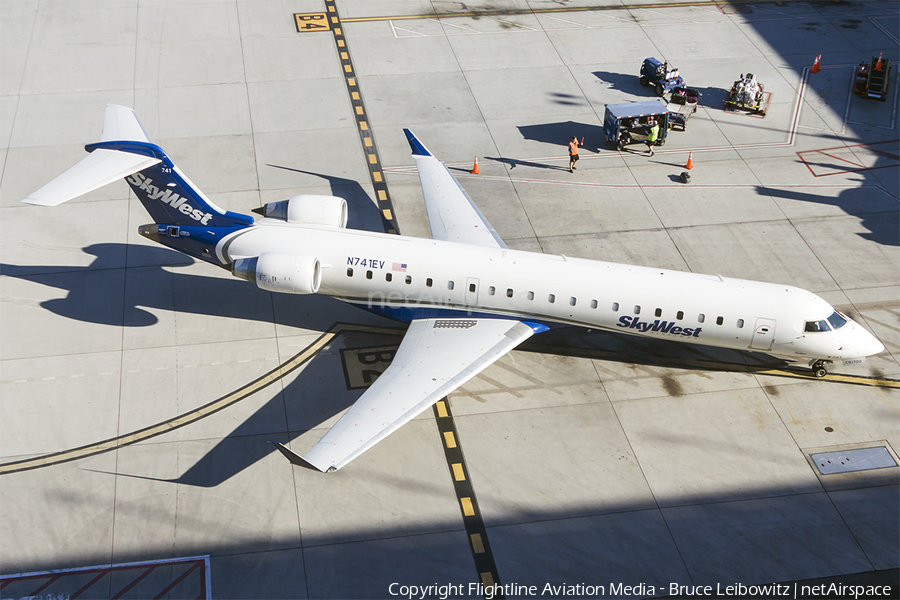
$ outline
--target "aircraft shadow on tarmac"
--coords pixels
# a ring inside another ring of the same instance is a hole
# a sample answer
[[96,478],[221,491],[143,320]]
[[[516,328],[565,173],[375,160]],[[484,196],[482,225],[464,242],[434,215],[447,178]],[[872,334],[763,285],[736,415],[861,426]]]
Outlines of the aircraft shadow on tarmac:
[[[330,318],[356,322],[365,314],[348,304],[321,295],[299,296],[276,294],[273,303],[268,294],[252,284],[238,279],[191,274],[171,268],[189,267],[194,260],[167,248],[113,243],[103,243],[85,247],[83,251],[97,258],[87,267],[41,267],[0,264],[0,275],[16,278],[68,291],[66,297],[40,302],[43,308],[60,316],[80,321],[106,325],[129,327],[146,327],[155,325],[159,319],[149,309],[268,322],[315,330],[322,328],[323,322],[313,315],[328,314]],[[110,293],[110,278],[120,271],[127,274],[112,284],[123,286],[121,293]],[[130,267],[123,271],[126,254]]]
[[842,191],[837,198],[831,196],[814,194],[790,189],[780,189],[776,187],[758,186],[756,191],[761,195],[767,195],[774,198],[783,198],[840,207],[846,214],[857,217],[869,233],[858,233],[861,238],[887,246],[900,246],[900,214],[895,200],[885,193],[857,188]]
[[[235,439],[256,435],[269,429],[272,433],[272,440],[284,443],[305,434],[347,408],[357,400],[363,390],[347,390],[339,352],[328,352],[313,359],[297,379],[277,394],[218,443],[180,477],[170,482],[199,487],[214,487],[274,452],[276,448],[269,444],[255,443],[237,454],[233,451]],[[786,362],[763,354],[700,346],[690,347],[662,340],[649,340],[603,331],[565,327],[540,334],[519,348],[523,351],[603,360],[652,366],[705,370],[730,370],[753,371],[785,367]],[[399,345],[399,337],[354,332],[345,335],[344,346],[351,348]],[[663,387],[673,397],[685,395],[676,378],[663,375]],[[288,431],[273,431],[270,425],[283,419],[286,411],[289,416]]]
[[[189,267],[193,261],[167,248],[118,244],[95,244],[83,250],[97,257],[91,266],[42,268],[0,264],[0,274],[68,291],[67,297],[43,302],[42,307],[63,317],[100,324],[143,328],[157,323],[157,317],[144,308],[273,323],[315,331],[326,331],[336,322],[367,325],[394,326],[402,333],[402,325],[373,316],[350,305],[325,296],[272,294],[241,280],[171,271],[171,267]],[[362,393],[359,389],[348,390],[341,359],[335,343],[311,360],[295,380],[275,394],[177,479],[165,481],[201,487],[215,487],[277,450],[269,443],[242,443],[238,441],[269,432],[269,440],[286,443],[321,425],[354,403]],[[525,351],[664,367],[704,370],[765,370],[784,366],[783,362],[762,354],[679,344],[662,340],[643,339],[612,332],[564,327],[541,334],[520,347]],[[399,337],[373,333],[349,332],[342,334],[341,345],[348,348],[399,345]],[[95,276],[121,271],[124,289],[120,294],[110,294],[109,286],[97,286]],[[672,397],[683,395],[675,378],[664,378],[663,385]],[[123,269],[126,253],[129,264],[144,265]],[[242,449],[235,453],[236,442]]]
[[[849,215],[859,218],[868,232],[858,234],[864,239],[888,246],[900,246],[900,215],[895,198],[885,191],[875,191],[862,187],[873,183],[879,188],[884,189],[877,181],[871,183],[867,180],[870,175],[865,171],[860,171],[859,188],[853,188],[842,191],[837,198],[789,189],[780,189],[776,186],[757,186],[756,190],[760,195],[836,206]],[[517,127],[525,139],[565,147],[573,136],[584,140],[584,149],[599,153],[601,149],[610,150],[611,146],[605,144],[605,135],[601,126],[568,121]],[[488,159],[508,164],[512,168],[519,166],[552,169],[567,168],[504,157],[484,157]],[[871,169],[888,168],[883,164],[888,161],[895,161],[897,157],[883,151]],[[677,172],[670,175],[670,181],[677,181]],[[833,165],[823,165],[831,169]],[[678,173],[683,169],[678,166]]]

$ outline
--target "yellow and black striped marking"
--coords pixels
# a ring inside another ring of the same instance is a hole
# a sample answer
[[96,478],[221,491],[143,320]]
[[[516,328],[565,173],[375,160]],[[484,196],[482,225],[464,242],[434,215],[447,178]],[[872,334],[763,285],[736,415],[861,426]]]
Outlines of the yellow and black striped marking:
[[371,181],[374,189],[376,201],[387,233],[399,234],[399,229],[394,216],[389,192],[384,177],[380,160],[363,101],[357,78],[336,6],[335,0],[325,0],[328,20],[336,44],[345,81],[353,108],[360,138],[366,158]]
[[[483,520],[465,462],[455,424],[448,400],[444,398],[436,403],[433,408],[445,454],[452,477],[470,547],[473,554],[479,581],[487,588],[500,585],[499,576],[491,550]],[[492,594],[486,590],[485,595],[495,598],[504,598],[499,588],[494,588],[498,593]]]
[[[449,467],[479,578],[486,589],[485,597],[502,598],[502,594],[491,593],[499,582],[499,577],[487,537],[485,528],[472,485],[469,479],[449,405],[445,397],[433,406]],[[386,232],[399,235],[399,228],[393,215],[392,204],[372,133],[348,46],[334,0],[325,0],[327,12],[339,55],[342,69],[355,116],[360,137],[367,160],[370,175]]]

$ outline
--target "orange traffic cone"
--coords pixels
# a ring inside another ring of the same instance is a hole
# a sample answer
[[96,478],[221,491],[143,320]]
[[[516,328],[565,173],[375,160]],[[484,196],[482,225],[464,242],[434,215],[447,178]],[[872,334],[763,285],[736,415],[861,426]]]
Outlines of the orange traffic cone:
[[882,60],[882,58],[883,52],[880,52],[879,55],[878,59],[874,68],[874,70],[879,71],[881,71],[883,67]]
[[693,169],[692,158],[692,151],[689,152],[689,157],[686,165],[685,168],[689,170]]
[[820,69],[820,63],[821,55],[818,55],[815,59],[811,69],[811,73],[818,73]]
[[473,174],[479,174],[479,170],[477,157],[476,155],[473,168],[471,172]]

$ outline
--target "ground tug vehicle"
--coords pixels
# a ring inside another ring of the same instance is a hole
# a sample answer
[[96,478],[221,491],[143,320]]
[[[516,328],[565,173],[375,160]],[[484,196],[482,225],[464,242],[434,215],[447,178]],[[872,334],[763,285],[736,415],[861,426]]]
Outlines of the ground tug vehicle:
[[652,56],[644,60],[641,66],[639,80],[642,86],[653,86],[657,96],[662,96],[667,93],[671,92],[678,87],[685,87],[685,83],[677,68],[670,68],[667,61],[662,62]]

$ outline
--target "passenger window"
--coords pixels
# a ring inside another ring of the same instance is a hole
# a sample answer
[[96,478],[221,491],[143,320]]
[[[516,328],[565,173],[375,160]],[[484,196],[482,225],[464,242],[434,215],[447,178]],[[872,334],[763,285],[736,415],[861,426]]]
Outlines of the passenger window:
[[550,294],[548,297],[549,304],[550,303],[555,303],[555,296],[554,294]]
[[489,295],[493,296],[494,294],[495,296],[496,289],[494,286],[490,286],[489,289]]
[[454,283],[453,281],[449,281],[448,284],[448,288],[449,290],[453,290],[454,288]]
[[473,283],[469,285],[469,292],[475,292],[476,290],[476,285]]
[[836,330],[842,327],[847,322],[845,318],[837,312],[835,312],[826,320],[831,324],[832,328]]
[[594,298],[591,302],[591,307],[592,309],[596,309],[598,306],[598,301],[595,299]]
[[509,288],[506,292],[506,296],[509,298],[512,298],[513,296],[513,289]]
[[619,304],[618,302],[614,302],[612,305],[612,308],[613,312],[618,312],[619,308]]
[[370,280],[373,278],[373,272],[370,270],[368,270],[366,274],[366,278]]
[[577,301],[575,297],[570,297],[570,306],[575,306]]
[[655,316],[657,317],[661,317],[662,313],[662,309],[660,308],[656,308],[655,312]]
[[353,275],[353,270],[352,268],[348,268],[347,271],[347,275],[348,277],[352,277]]
[[385,278],[387,282],[391,282],[392,280],[392,273],[386,273]]
[[635,305],[634,310],[634,314],[640,315],[641,308],[639,305]]
[[705,315],[702,313],[701,312],[698,316],[698,322],[700,323],[704,323],[705,321]]
[[527,295],[528,300],[530,300],[530,301],[534,299],[534,293],[533,291],[529,291]]
[[737,322],[737,327],[739,328],[743,328],[744,324],[744,320],[742,319],[738,319]]
[[408,275],[407,275],[405,279],[405,283],[407,284],[411,284],[412,282],[412,277]]
[[678,311],[676,314],[676,319],[679,320],[683,320],[684,316],[684,315],[683,311]]
[[716,324],[718,325],[722,325],[724,320],[722,316],[718,316],[716,320]]
[[433,282],[432,278],[427,278],[426,281],[426,286],[428,287],[432,287],[433,283]]

